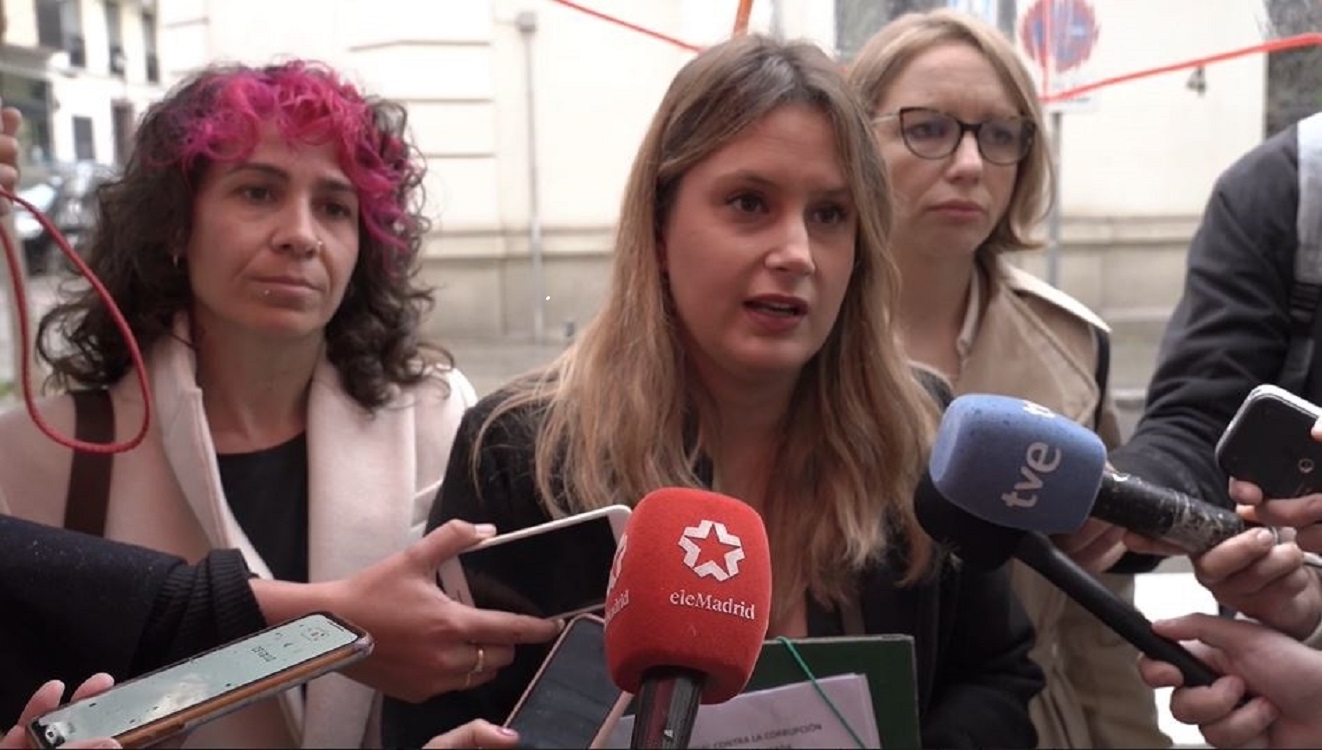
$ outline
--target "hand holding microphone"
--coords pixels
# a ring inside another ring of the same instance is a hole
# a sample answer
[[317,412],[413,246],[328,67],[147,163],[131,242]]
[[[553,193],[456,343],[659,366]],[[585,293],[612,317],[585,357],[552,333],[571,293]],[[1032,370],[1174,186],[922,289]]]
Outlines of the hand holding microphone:
[[1188,685],[1211,685],[1219,676],[1177,643],[1153,633],[1151,625],[1135,608],[1123,602],[1054,547],[1044,534],[1076,530],[1091,515],[1155,535],[1193,539],[1213,537],[1238,518],[1191,499],[1161,490],[1137,491],[1131,483],[1118,493],[1115,486],[1127,480],[1104,477],[1105,449],[1094,434],[1036,404],[1008,397],[979,395],[956,398],[944,415],[932,453],[928,474],[914,499],[919,520],[928,533],[951,547],[967,564],[992,568],[1013,556],[1028,564],[1122,637],[1148,656],[1177,665]]
[[606,599],[605,651],[612,678],[621,689],[639,696],[631,747],[687,748],[700,699],[706,705],[728,701],[743,690],[755,666],[768,629],[771,600],[770,548],[760,516],[746,504],[724,495],[692,489],[661,489],[648,494],[634,509],[618,547]]

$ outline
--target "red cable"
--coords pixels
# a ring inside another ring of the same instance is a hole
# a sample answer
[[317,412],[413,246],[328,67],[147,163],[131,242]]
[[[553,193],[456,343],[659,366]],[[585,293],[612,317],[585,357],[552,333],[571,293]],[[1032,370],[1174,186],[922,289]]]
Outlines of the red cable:
[[1220,62],[1257,53],[1268,53],[1301,47],[1322,45],[1322,33],[1306,33],[1250,46],[1187,61],[1134,72],[1108,78],[1061,91],[1043,98],[1043,102],[1056,102],[1071,99],[1089,92],[1114,85],[1179,70],[1200,67],[1211,63]]
[[29,314],[21,266],[8,231],[0,230],[15,298],[21,347],[21,376],[24,400],[30,417],[42,432],[56,442],[72,449],[93,453],[119,453],[133,449],[143,441],[148,431],[151,419],[152,401],[144,363],[141,352],[126,320],[106,289],[48,218],[27,201],[0,188],[0,198],[11,200],[28,210],[50,234],[66,257],[70,260],[106,304],[110,314],[126,342],[143,398],[143,415],[141,427],[136,435],[126,442],[92,443],[62,436],[47,423],[36,409],[31,384],[31,339],[29,329]]
[[703,48],[666,35],[578,4],[569,0],[550,0],[553,2],[572,9],[577,10],[597,18],[629,29],[658,40],[666,42],[692,52],[701,52]]

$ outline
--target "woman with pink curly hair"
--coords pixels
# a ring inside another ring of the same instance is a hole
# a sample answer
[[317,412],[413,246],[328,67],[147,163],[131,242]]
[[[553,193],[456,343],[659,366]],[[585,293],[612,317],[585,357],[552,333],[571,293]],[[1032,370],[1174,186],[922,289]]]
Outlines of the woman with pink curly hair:
[[[415,282],[418,250],[428,222],[420,215],[422,163],[407,139],[402,107],[365,96],[325,67],[299,61],[268,67],[216,66],[197,73],[144,115],[124,175],[98,191],[99,220],[88,244],[89,263],[122,310],[146,358],[156,419],[145,442],[105,466],[47,440],[20,408],[0,417],[0,508],[21,517],[150,547],[196,561],[214,548],[238,548],[256,576],[303,584],[287,612],[262,605],[267,620],[278,621],[309,607],[333,609],[372,631],[378,643],[372,658],[349,673],[367,686],[334,674],[204,727],[191,736],[190,746],[346,746],[369,742],[374,686],[411,701],[483,683],[513,658],[512,643],[548,640],[558,631],[556,623],[464,607],[445,598],[433,582],[438,548],[452,553],[494,530],[468,527],[465,538],[391,556],[417,539],[441,480],[459,419],[476,395],[445,351],[420,342],[419,321],[431,296]],[[135,432],[144,413],[128,350],[103,302],[88,290],[59,303],[41,322],[39,352],[66,393],[38,404],[44,418],[65,435],[98,425],[121,441]]]

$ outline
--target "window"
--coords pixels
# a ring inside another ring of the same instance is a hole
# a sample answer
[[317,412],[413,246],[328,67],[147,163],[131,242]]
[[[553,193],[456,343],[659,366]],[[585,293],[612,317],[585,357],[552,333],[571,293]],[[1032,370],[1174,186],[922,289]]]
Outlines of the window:
[[841,62],[849,62],[856,56],[863,44],[885,24],[903,14],[945,7],[950,7],[975,14],[1011,33],[1015,22],[1016,12],[1016,0],[835,0],[835,20],[837,53]]
[[38,38],[38,45],[53,49],[64,49],[64,34],[62,20],[62,10],[63,2],[59,0],[35,0]]
[[90,117],[75,116],[72,118],[74,131],[75,149],[75,156],[78,161],[95,161],[95,155],[93,122]]
[[142,30],[145,52],[146,77],[149,82],[160,83],[160,75],[156,44],[157,40],[157,26],[155,14],[150,8],[144,6],[141,16]]
[[133,105],[129,102],[117,102],[112,105],[112,123],[116,164],[122,166],[126,163],[132,146],[131,142],[134,122]]
[[127,62],[123,47],[123,36],[121,20],[121,7],[117,0],[104,0],[103,4],[107,31],[109,69],[114,74],[122,76],[126,74]]
[[48,163],[51,155],[51,140],[49,92],[49,84],[43,80],[24,77],[12,74],[0,73],[0,99],[5,105],[17,107],[23,115],[23,124],[18,133],[20,148],[19,161],[21,167]]
[[[1310,46],[1269,53],[1267,60],[1267,100],[1265,110],[1265,134],[1269,136],[1322,109],[1322,48]],[[1265,8],[1268,19],[1268,30],[1271,37],[1278,38],[1317,31],[1322,20],[1322,8],[1316,3],[1300,3],[1295,0],[1267,0]]]

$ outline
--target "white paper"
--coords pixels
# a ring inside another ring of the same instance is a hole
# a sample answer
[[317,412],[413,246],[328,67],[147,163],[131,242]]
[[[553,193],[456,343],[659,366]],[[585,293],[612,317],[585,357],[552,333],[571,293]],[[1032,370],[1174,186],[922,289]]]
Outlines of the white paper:
[[[766,690],[742,694],[724,704],[700,706],[689,747],[718,749],[749,748],[846,748],[858,747],[853,738],[811,683],[801,682]],[[819,679],[818,684],[867,748],[880,748],[879,736],[866,677],[857,673]],[[605,746],[609,748],[628,748],[635,718],[627,716],[619,721]]]

